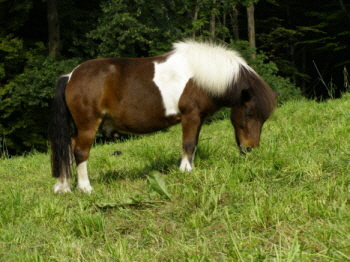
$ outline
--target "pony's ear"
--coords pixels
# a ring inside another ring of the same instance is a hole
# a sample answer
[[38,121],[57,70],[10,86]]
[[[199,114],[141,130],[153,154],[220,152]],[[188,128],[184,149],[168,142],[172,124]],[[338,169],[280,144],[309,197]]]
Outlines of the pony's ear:
[[251,100],[252,96],[249,90],[247,89],[243,89],[241,93],[241,99],[243,103],[247,102]]

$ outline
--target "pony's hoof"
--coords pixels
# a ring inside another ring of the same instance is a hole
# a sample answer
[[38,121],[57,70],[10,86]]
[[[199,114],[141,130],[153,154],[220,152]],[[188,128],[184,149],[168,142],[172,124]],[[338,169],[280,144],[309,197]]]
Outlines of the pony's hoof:
[[58,182],[58,183],[55,184],[53,190],[55,194],[58,194],[71,193],[71,191],[70,187],[64,184]]
[[186,157],[183,157],[181,161],[180,167],[179,168],[181,172],[191,172],[193,168],[191,162],[193,161],[188,161],[190,160]]
[[91,194],[93,192],[93,188],[89,185],[84,185],[86,186],[79,186],[76,188],[84,193]]
[[192,167],[189,163],[187,164],[181,164],[179,168],[181,172],[190,172],[192,171]]

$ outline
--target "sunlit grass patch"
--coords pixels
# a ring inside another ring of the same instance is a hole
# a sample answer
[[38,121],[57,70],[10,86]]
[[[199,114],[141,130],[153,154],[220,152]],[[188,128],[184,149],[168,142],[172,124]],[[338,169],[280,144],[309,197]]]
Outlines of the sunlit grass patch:
[[345,261],[350,260],[349,172],[350,166],[350,97],[345,95],[342,99],[318,103],[306,100],[289,102],[277,110],[270,120],[264,125],[260,148],[244,156],[240,155],[234,139],[233,129],[228,119],[219,119],[203,126],[192,173],[180,172],[178,168],[181,151],[181,127],[177,126],[167,131],[115,143],[96,145],[92,150],[88,165],[94,193],[89,195],[73,190],[71,194],[55,195],[51,191],[55,181],[50,176],[49,154],[34,153],[27,156],[0,160],[0,260],[5,261]]

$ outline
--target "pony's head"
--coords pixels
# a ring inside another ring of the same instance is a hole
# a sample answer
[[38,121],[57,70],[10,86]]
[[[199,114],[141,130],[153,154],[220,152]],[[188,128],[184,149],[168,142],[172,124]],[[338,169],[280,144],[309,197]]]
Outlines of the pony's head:
[[239,89],[240,94],[239,98],[232,107],[231,116],[231,121],[235,130],[235,136],[237,144],[240,149],[241,153],[249,152],[254,148],[258,147],[260,142],[260,137],[263,125],[276,107],[276,101],[278,93],[273,92],[269,86],[253,71],[249,69],[242,68],[238,82],[235,85],[236,90]]
[[217,45],[213,43],[201,43],[190,41],[176,43],[174,46],[175,53],[180,57],[182,62],[186,59],[186,67],[194,82],[198,87],[202,89],[211,97],[215,98],[219,106],[227,106],[232,108],[231,121],[235,129],[236,140],[241,152],[248,152],[259,145],[262,127],[276,106],[276,95],[264,81],[246,62],[237,52],[224,45]]

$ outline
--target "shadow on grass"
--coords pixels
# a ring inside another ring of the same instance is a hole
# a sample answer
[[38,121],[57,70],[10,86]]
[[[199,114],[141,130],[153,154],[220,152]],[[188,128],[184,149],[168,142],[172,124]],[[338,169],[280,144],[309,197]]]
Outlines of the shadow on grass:
[[176,159],[170,158],[165,160],[164,159],[154,160],[148,163],[142,168],[127,168],[116,170],[109,170],[106,172],[101,172],[97,180],[100,183],[104,183],[109,184],[119,180],[132,180],[130,181],[141,179],[146,179],[147,175],[148,175],[153,171],[157,171],[163,174],[167,174],[175,168],[178,168],[179,161]]

